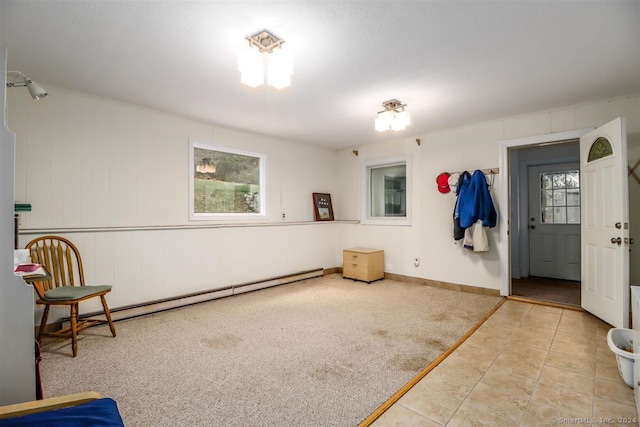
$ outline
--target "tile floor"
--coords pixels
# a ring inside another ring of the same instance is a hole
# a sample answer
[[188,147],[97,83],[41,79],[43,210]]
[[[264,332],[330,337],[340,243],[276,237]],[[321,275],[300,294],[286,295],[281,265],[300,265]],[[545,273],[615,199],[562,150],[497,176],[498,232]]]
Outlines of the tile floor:
[[449,426],[532,426],[573,425],[599,426],[604,425],[638,426],[633,390],[624,383],[617,369],[615,356],[606,343],[606,334],[610,326],[587,313],[578,311],[516,301],[507,300],[479,329],[375,421],[371,425],[375,427],[402,426],[420,427]]

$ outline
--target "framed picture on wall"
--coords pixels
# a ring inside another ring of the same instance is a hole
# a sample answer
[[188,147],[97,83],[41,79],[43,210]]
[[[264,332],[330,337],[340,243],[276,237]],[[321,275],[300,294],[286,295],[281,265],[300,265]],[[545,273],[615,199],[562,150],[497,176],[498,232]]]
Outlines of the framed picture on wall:
[[315,218],[316,221],[333,221],[334,217],[331,199],[331,195],[326,193],[313,193],[313,197]]

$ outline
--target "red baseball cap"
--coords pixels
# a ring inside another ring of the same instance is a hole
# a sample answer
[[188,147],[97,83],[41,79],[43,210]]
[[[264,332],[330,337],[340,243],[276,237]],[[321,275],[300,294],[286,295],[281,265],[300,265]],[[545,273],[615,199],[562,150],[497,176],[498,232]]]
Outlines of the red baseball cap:
[[443,172],[437,176],[436,182],[437,182],[439,192],[444,194],[450,192],[450,188],[448,180],[450,176],[451,175],[447,172]]

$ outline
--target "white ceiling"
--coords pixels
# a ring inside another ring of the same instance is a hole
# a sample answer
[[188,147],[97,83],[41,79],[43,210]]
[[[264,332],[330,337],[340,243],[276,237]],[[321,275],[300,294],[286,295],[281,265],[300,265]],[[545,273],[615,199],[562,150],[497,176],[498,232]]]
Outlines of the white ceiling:
[[[280,1],[275,0],[157,1],[0,0],[0,44],[8,49],[9,70],[19,70],[45,87],[49,85],[81,91],[185,115],[216,124],[336,148],[365,145],[394,137],[418,135],[450,127],[640,92],[640,0],[567,1],[494,1],[316,0]],[[246,43],[244,37],[266,29],[283,38],[295,61],[291,87],[281,91],[265,86],[253,89],[240,85],[236,54]],[[402,132],[374,132],[374,119],[383,102],[393,97],[407,104],[414,124]]]

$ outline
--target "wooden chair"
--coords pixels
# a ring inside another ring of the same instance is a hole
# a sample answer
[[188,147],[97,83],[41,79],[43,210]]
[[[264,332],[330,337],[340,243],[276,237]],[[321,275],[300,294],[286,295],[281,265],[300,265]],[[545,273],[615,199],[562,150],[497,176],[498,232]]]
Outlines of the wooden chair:
[[[35,303],[44,305],[44,309],[38,335],[38,342],[43,336],[66,337],[71,337],[73,357],[77,357],[77,332],[96,324],[108,323],[113,337],[117,336],[105,296],[111,289],[110,285],[85,286],[82,259],[76,246],[66,238],[50,235],[37,238],[28,243],[26,248],[30,250],[32,262],[43,265],[50,272],[51,278],[32,282],[38,297]],[[70,326],[66,327],[54,332],[47,332],[46,328],[49,311],[51,305],[70,305]],[[100,297],[107,320],[78,319],[78,306],[80,302],[96,297]]]

